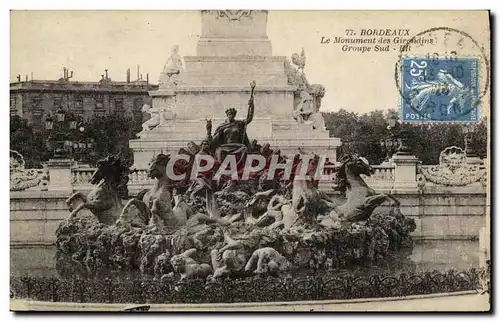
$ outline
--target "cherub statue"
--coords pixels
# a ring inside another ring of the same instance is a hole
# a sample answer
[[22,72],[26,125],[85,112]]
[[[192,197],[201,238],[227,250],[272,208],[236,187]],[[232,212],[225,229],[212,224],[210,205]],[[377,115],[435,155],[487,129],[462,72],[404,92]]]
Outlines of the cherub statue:
[[[287,204],[291,204],[291,200],[290,200],[279,194],[274,194],[271,198],[267,206],[267,211],[258,218],[257,219],[247,215],[246,222],[254,224],[259,227],[265,227],[267,226],[271,229],[275,228],[275,226],[279,225],[278,223],[283,220],[284,212],[283,214],[282,209],[283,205]],[[269,192],[269,191],[264,192],[256,193],[256,196]],[[247,205],[249,206],[253,205],[251,202]]]
[[204,279],[209,276],[212,272],[212,268],[207,263],[198,264],[192,257],[197,249],[194,248],[187,250],[181,254],[175,255],[170,259],[174,272],[174,273],[178,273],[182,276],[179,281],[186,279],[202,278]]
[[228,235],[224,233],[224,237],[226,245],[218,250],[216,249],[212,250],[211,255],[212,264],[214,271],[212,278],[214,280],[220,278],[226,277],[232,272],[236,272],[243,271],[245,266],[246,258],[246,250],[244,245],[242,241],[234,240]]
[[290,269],[291,265],[288,260],[272,247],[266,247],[255,250],[247,263],[245,267],[246,272],[252,271],[257,274],[266,274],[275,275],[286,271]]

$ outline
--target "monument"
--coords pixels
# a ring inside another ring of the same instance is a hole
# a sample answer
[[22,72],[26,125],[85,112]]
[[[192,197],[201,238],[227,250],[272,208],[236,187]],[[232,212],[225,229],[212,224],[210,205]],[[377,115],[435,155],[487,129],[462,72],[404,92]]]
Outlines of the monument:
[[295,155],[299,147],[305,152],[326,155],[332,162],[336,160],[336,150],[341,144],[340,139],[329,137],[329,133],[325,128],[323,119],[319,111],[325,90],[322,85],[310,85],[304,73],[305,55],[303,48],[301,54],[293,54],[290,61],[284,56],[273,56],[271,43],[267,36],[267,11],[235,10],[206,10],[201,12],[202,26],[200,38],[197,45],[197,56],[180,57],[181,47],[174,45],[160,77],[159,90],[150,92],[153,99],[151,111],[160,119],[153,121],[154,127],[148,126],[138,135],[140,139],[130,140],[130,146],[134,153],[134,164],[137,169],[145,169],[153,156],[161,153],[175,153],[191,141],[199,143],[205,138],[205,120],[210,118],[217,127],[226,119],[225,111],[233,107],[239,117],[245,117],[250,89],[249,83],[255,80],[255,115],[247,130],[250,140],[256,139],[260,143],[278,147],[284,155]]

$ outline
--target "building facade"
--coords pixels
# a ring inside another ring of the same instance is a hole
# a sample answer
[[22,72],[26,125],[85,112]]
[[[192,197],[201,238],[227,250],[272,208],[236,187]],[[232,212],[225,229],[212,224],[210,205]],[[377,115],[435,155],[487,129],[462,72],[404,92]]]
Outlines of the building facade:
[[23,118],[38,132],[44,131],[44,122],[47,117],[53,116],[61,109],[65,112],[85,121],[94,116],[103,116],[107,114],[123,114],[133,118],[138,122],[142,122],[142,114],[141,109],[144,104],[151,104],[151,99],[148,91],[158,90],[158,86],[141,79],[130,81],[129,72],[127,76],[127,81],[123,82],[112,81],[105,73],[99,82],[81,82],[71,81],[66,69],[63,77],[58,80],[33,80],[21,81],[19,76],[18,81],[10,84],[10,115],[18,115]]

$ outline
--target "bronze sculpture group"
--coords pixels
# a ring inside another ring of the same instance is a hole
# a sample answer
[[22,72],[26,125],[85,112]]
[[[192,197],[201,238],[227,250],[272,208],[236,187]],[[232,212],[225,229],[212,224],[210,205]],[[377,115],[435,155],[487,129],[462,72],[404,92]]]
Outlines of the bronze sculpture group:
[[[192,256],[198,251],[193,247],[170,257],[172,270],[183,278],[208,278],[215,279],[229,275],[235,271],[244,271],[259,274],[277,274],[291,269],[291,263],[273,247],[261,247],[249,246],[243,238],[235,239],[231,232],[234,225],[250,234],[280,233],[284,231],[305,228],[326,231],[348,224],[368,220],[376,207],[389,200],[397,208],[400,204],[392,195],[380,194],[367,186],[361,175],[370,175],[373,170],[364,158],[350,155],[343,158],[337,170],[337,187],[346,197],[346,202],[337,207],[326,195],[319,191],[312,175],[308,179],[294,180],[302,164],[300,158],[296,158],[293,177],[287,181],[265,181],[266,169],[246,182],[237,182],[230,177],[213,180],[213,172],[200,173],[193,179],[187,178],[182,187],[174,187],[165,171],[171,156],[160,154],[154,157],[148,170],[148,176],[155,180],[154,186],[123,204],[118,190],[126,183],[129,170],[116,155],[108,157],[99,163],[91,181],[96,187],[86,196],[81,193],[75,193],[67,201],[71,213],[69,219],[74,219],[80,210],[89,209],[101,224],[129,229],[153,229],[158,235],[170,235],[183,228],[203,247],[203,233],[210,233],[199,226],[212,225],[224,235],[223,240],[210,250],[211,266],[205,263],[198,264]],[[269,157],[280,153],[271,150],[269,145],[259,146],[256,141],[249,142],[245,127],[253,120],[255,82],[252,81],[248,113],[246,120],[235,120],[236,112],[233,108],[226,111],[227,120],[212,133],[211,121],[207,120],[207,138],[199,146],[192,144],[179,152],[190,155],[190,161],[181,164],[184,170],[191,168],[196,155],[212,155],[219,164],[230,154],[236,157],[240,169],[248,154],[255,153]],[[225,195],[238,196],[239,190],[244,190],[251,196],[240,213],[230,215],[219,210],[218,200]],[[308,166],[308,174],[314,174],[318,165],[316,156]],[[203,207],[198,205],[204,195]],[[287,157],[280,156],[285,162]]]

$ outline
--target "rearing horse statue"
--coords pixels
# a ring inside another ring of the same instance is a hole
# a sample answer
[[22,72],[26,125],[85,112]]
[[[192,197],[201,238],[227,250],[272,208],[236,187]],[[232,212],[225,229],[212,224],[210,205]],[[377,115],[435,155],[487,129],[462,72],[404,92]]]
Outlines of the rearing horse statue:
[[[102,223],[109,225],[113,225],[118,217],[119,217],[123,207],[121,200],[121,196],[119,192],[126,184],[128,180],[129,168],[122,161],[118,155],[112,155],[98,162],[96,170],[90,179],[90,183],[96,185],[94,189],[89,192],[87,196],[80,192],[76,192],[67,199],[66,204],[71,212],[69,219],[74,218],[82,209],[87,209]],[[74,201],[81,201],[77,206]]]
[[172,198],[170,190],[170,181],[167,175],[166,168],[170,158],[167,154],[159,154],[151,161],[147,176],[157,180],[152,188],[143,195],[142,199],[136,198],[129,200],[123,209],[119,222],[123,223],[132,221],[127,217],[130,206],[135,206],[139,212],[142,222],[146,225],[153,225],[161,229],[165,228],[170,229],[175,228],[186,223],[188,214],[178,206],[179,210],[175,210],[172,206]]
[[391,201],[393,206],[399,207],[400,203],[393,195],[378,193],[368,186],[360,175],[365,175],[369,176],[374,173],[374,169],[371,167],[366,159],[362,157],[356,157],[348,155],[343,158],[342,164],[338,170],[337,177],[337,183],[338,185],[336,189],[346,196],[347,200],[344,204],[333,208],[333,211],[326,217],[330,219],[334,218],[343,221],[353,222],[366,220],[370,217],[376,207],[380,206],[384,202],[388,200]]

